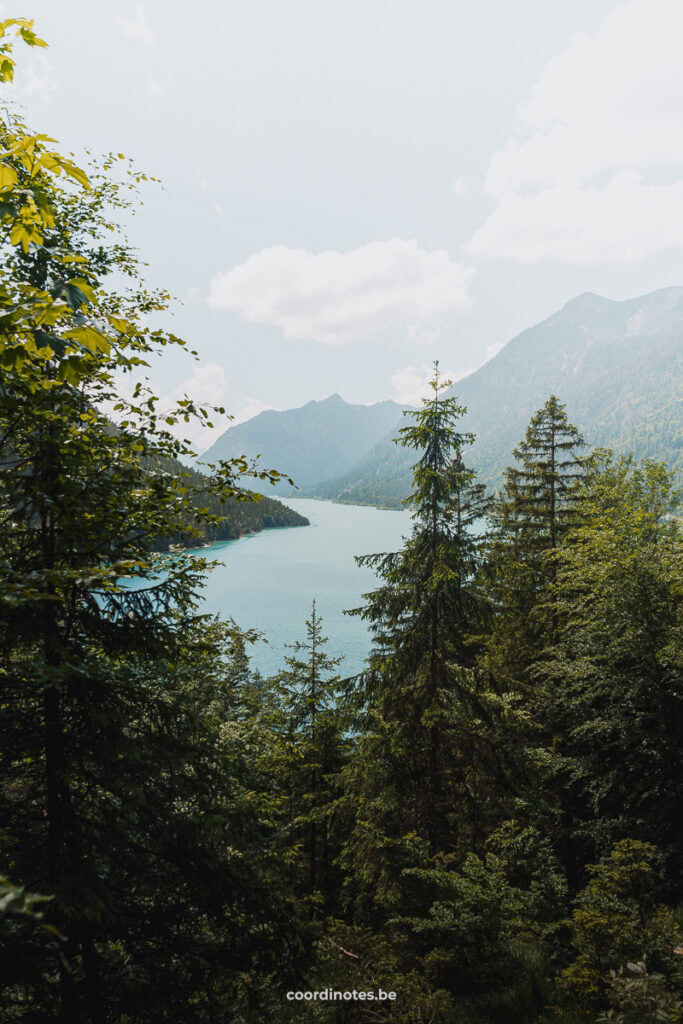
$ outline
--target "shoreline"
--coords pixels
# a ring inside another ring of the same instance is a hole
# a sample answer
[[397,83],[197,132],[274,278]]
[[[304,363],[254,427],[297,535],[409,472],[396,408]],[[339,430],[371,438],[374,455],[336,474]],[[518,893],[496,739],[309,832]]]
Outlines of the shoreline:
[[284,503],[288,500],[308,500],[360,508],[370,508],[382,511],[390,511],[401,512],[410,511],[405,507],[389,506],[376,504],[368,502],[348,501],[338,498],[327,498],[311,495],[302,495],[299,499],[294,495],[292,499],[279,495],[274,495],[274,499]]

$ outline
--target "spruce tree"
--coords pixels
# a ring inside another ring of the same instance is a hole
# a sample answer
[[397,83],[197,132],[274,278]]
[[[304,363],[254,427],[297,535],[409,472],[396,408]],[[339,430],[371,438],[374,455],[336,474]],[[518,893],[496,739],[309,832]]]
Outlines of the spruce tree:
[[413,489],[405,503],[412,511],[412,533],[400,552],[358,556],[358,564],[371,566],[384,581],[384,586],[364,596],[366,604],[352,612],[370,623],[374,643],[367,670],[359,677],[364,692],[369,698],[380,696],[386,708],[401,697],[400,683],[393,687],[384,680],[387,673],[395,673],[397,680],[421,673],[423,700],[432,704],[443,681],[447,659],[455,654],[459,662],[473,661],[466,639],[483,607],[473,581],[480,561],[481,539],[472,528],[486,513],[488,503],[483,485],[474,484],[475,474],[463,464],[462,449],[474,441],[473,435],[455,430],[456,421],[467,411],[452,398],[442,396],[452,382],[440,380],[437,363],[432,383],[433,397],[423,400],[423,409],[405,413],[416,421],[400,430],[397,442],[422,453],[414,468]]
[[466,411],[446,395],[436,369],[432,394],[399,439],[419,452],[409,504],[413,510],[413,531],[400,552],[360,558],[378,570],[383,585],[368,596],[360,613],[369,621],[374,642],[367,668],[348,697],[357,712],[356,750],[342,774],[348,833],[340,860],[346,872],[345,895],[352,912],[352,928],[332,928],[339,945],[347,949],[370,948],[369,958],[383,959],[385,945],[393,951],[389,971],[400,975],[415,1018],[446,1019],[446,1009],[454,1006],[453,995],[493,981],[492,963],[500,970],[502,945],[523,903],[505,879],[502,863],[487,854],[486,842],[504,816],[506,796],[498,789],[503,727],[515,714],[486,689],[478,661],[490,614],[481,580],[484,541],[480,533],[489,502],[485,491],[463,460],[463,450],[473,437],[457,430],[458,418]]
[[358,557],[359,564],[373,566],[383,582],[379,589],[365,595],[365,605],[353,612],[369,622],[374,643],[366,670],[354,681],[349,697],[360,733],[356,755],[345,771],[347,806],[355,821],[342,858],[346,864],[356,863],[356,877],[349,886],[370,915],[401,903],[401,870],[427,856],[464,847],[468,808],[475,808],[479,733],[488,713],[486,699],[480,694],[474,667],[478,647],[473,637],[481,631],[488,611],[476,581],[480,542],[471,527],[485,508],[485,496],[462,461],[461,450],[474,439],[456,428],[465,410],[443,392],[451,384],[440,379],[436,365],[431,397],[424,400],[420,411],[406,413],[415,421],[401,430],[398,442],[421,453],[414,470],[414,488],[406,503],[413,509],[412,532],[401,551]]
[[585,443],[578,429],[568,421],[564,407],[553,394],[532,417],[523,439],[512,453],[517,463],[506,470],[503,488],[493,505],[490,517],[491,535],[488,563],[489,591],[497,612],[496,623],[488,648],[488,666],[497,687],[504,690],[528,686],[532,681],[531,669],[555,624],[555,615],[539,602],[553,576],[553,563],[547,554],[556,549],[576,519],[576,483],[584,473],[585,459],[579,454]]
[[572,493],[573,484],[582,474],[581,461],[577,454],[585,443],[578,429],[568,421],[565,408],[555,395],[551,395],[542,408],[532,416],[523,441],[514,449],[513,454],[518,464],[507,469],[505,475],[505,484],[499,508],[507,525],[516,530],[528,554],[557,547],[568,526],[574,521]]
[[540,767],[534,750],[552,742],[552,730],[542,709],[539,674],[545,650],[557,639],[561,613],[552,589],[556,571],[555,555],[579,515],[577,504],[578,484],[586,470],[586,459],[579,454],[586,444],[577,428],[569,422],[564,407],[553,394],[532,417],[524,438],[512,452],[517,464],[506,469],[504,486],[493,507],[491,539],[486,573],[495,614],[482,661],[492,687],[501,693],[516,694],[527,716],[517,720],[522,727],[514,742],[518,796],[527,803],[527,812],[545,829],[552,829],[570,886],[575,887],[580,881],[579,852],[572,837],[574,816],[571,800],[546,765]]
[[346,720],[339,705],[340,679],[337,670],[343,659],[330,656],[326,650],[328,639],[323,633],[323,622],[313,600],[310,618],[305,622],[306,638],[291,645],[292,654],[285,658],[286,667],[273,681],[278,694],[281,713],[279,767],[279,783],[285,795],[290,847],[298,848],[296,876],[292,878],[295,889],[312,897],[319,894],[328,912],[335,905],[339,881],[334,862],[339,851],[331,831],[329,818],[333,801],[337,795],[335,777],[342,768],[349,741],[345,738]]

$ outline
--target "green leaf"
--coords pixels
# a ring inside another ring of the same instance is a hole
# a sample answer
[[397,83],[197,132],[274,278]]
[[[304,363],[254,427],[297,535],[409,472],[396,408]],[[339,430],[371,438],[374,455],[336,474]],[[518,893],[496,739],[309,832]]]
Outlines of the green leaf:
[[84,348],[93,353],[101,352],[107,354],[110,350],[110,344],[108,340],[101,332],[90,326],[84,326],[65,332],[64,337],[75,341]]
[[68,283],[68,287],[72,287],[79,291],[84,297],[87,302],[92,303],[96,303],[96,295],[90,283],[83,278],[73,278]]
[[16,184],[18,177],[17,172],[10,166],[5,163],[0,163],[0,190],[12,189]]

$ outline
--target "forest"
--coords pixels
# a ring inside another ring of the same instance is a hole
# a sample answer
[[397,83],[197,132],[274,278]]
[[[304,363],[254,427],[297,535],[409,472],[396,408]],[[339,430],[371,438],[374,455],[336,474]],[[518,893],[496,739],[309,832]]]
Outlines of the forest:
[[[371,627],[372,650],[361,675],[345,678],[314,605],[280,672],[266,679],[250,668],[250,633],[201,612],[202,581],[211,564],[173,541],[220,526],[223,503],[252,505],[255,490],[282,474],[240,458],[216,461],[209,477],[167,471],[169,462],[193,455],[177,428],[219,414],[185,397],[165,408],[140,375],[160,352],[185,341],[147,323],[171,298],[143,284],[143,264],[117,227],[147,177],[117,153],[77,165],[13,113],[2,113],[0,346],[0,1021],[30,1024],[196,1024],[327,1021],[462,1024],[635,1024],[683,1020],[681,528],[679,496],[666,464],[589,447],[557,395],[547,396],[511,454],[501,490],[491,495],[468,466],[472,435],[458,428],[465,412],[435,367],[431,396],[407,415],[396,442],[414,456],[411,533],[401,551],[358,554],[377,574],[377,586],[355,610]],[[11,81],[16,45],[42,46],[28,20],[0,21],[0,80]]]
[[176,532],[157,537],[153,542],[153,550],[166,552],[175,545],[190,549],[222,541],[235,540],[247,534],[278,527],[305,526],[310,524],[304,516],[275,499],[266,497],[260,492],[243,489],[241,493],[224,496],[214,493],[206,473],[191,468],[176,458],[148,455],[142,459],[142,467],[152,475],[165,473],[176,478],[179,489],[186,488],[191,497],[176,527]]

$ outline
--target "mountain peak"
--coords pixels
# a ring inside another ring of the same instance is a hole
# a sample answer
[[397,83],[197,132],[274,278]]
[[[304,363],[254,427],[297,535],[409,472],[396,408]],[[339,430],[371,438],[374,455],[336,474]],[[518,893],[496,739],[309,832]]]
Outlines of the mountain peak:
[[563,313],[567,311],[576,312],[590,312],[616,304],[614,300],[611,300],[592,292],[587,291],[575,297],[567,302],[559,312]]
[[[481,481],[498,486],[533,413],[554,393],[566,407],[568,416],[590,444],[613,448],[619,453],[633,450],[638,458],[651,457],[666,460],[672,470],[683,471],[682,450],[677,439],[680,422],[680,397],[676,388],[681,376],[681,337],[683,318],[683,287],[671,286],[632,299],[612,300],[588,291],[574,298],[560,310],[514,337],[496,356],[456,384],[457,401],[469,410],[457,426],[476,435],[476,441],[468,453],[468,462],[478,471]],[[384,438],[346,474],[317,484],[313,491],[318,496],[356,502],[398,506],[410,491],[414,454],[393,444],[391,434]]]
[[[270,410],[242,423],[228,427],[202,458],[231,458],[243,455],[249,459],[262,455],[262,465],[273,466],[296,481],[296,486],[305,486],[348,471],[361,455],[368,451],[389,431],[393,430],[400,415],[400,409],[391,402],[369,405],[349,404],[336,392],[326,397],[289,410]],[[277,484],[276,493],[292,493],[288,484]]]
[[592,292],[585,292],[569,300],[555,316],[568,312],[576,314],[588,315],[603,312],[624,310],[624,314],[634,309],[647,308],[651,311],[659,308],[665,313],[680,303],[683,298],[683,286],[674,285],[659,289],[636,298],[621,300],[613,300]]

